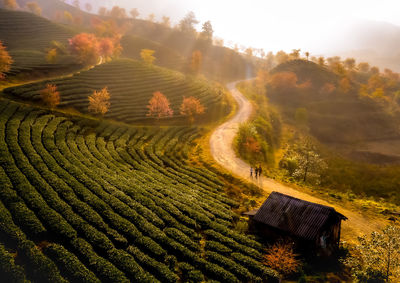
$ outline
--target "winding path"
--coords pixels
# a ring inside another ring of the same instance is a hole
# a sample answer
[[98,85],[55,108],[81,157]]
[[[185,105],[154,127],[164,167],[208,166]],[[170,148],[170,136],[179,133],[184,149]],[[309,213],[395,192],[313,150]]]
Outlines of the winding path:
[[253,179],[249,177],[250,166],[245,162],[236,156],[233,147],[233,142],[235,137],[238,132],[240,123],[246,122],[251,116],[253,109],[252,105],[236,87],[236,81],[227,86],[238,105],[238,109],[236,115],[230,120],[220,126],[215,130],[210,139],[210,144],[211,154],[218,163],[228,170],[239,177],[243,178],[259,186],[268,194],[275,191],[308,201],[330,206],[334,207],[337,211],[349,218],[343,223],[342,238],[347,241],[354,241],[358,235],[369,234],[373,231],[379,230],[385,226],[386,221],[378,217],[369,217],[364,215],[359,212],[348,209],[339,205],[331,204],[324,200],[280,183],[270,178],[264,177],[257,179]]

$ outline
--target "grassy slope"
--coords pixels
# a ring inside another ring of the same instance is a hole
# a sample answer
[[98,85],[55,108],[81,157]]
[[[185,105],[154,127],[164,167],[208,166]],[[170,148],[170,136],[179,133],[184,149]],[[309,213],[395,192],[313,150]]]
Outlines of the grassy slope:
[[87,112],[88,101],[87,97],[97,90],[108,87],[111,97],[111,108],[106,117],[127,122],[135,122],[147,120],[146,114],[148,110],[146,106],[155,91],[160,91],[165,94],[170,101],[176,117],[181,120],[179,109],[183,96],[193,96],[199,98],[203,105],[207,108],[205,117],[209,122],[218,119],[229,111],[229,107],[222,105],[223,93],[215,90],[212,86],[202,81],[186,77],[182,74],[155,66],[149,66],[137,61],[122,59],[98,66],[93,69],[79,73],[71,77],[10,88],[4,90],[5,93],[24,100],[40,100],[39,91],[45,87],[46,83],[56,84],[61,94],[61,106],[75,108],[83,113]]
[[127,35],[122,38],[121,44],[123,51],[122,55],[128,58],[139,60],[141,59],[140,55],[141,49],[147,49],[154,50],[156,59],[154,63],[157,65],[171,69],[177,70],[181,70],[185,62],[184,58],[180,54],[175,51],[156,42],[147,39],[132,35]]
[[67,27],[53,23],[43,18],[37,16],[30,13],[17,11],[11,11],[0,9],[0,39],[6,47],[14,61],[8,75],[12,77],[19,75],[30,76],[45,75],[63,72],[68,72],[80,68],[74,62],[73,58],[69,56],[61,56],[60,60],[55,64],[51,64],[47,63],[45,58],[46,54],[46,48],[50,47],[51,41],[58,41],[65,44],[67,43],[67,39],[73,36],[74,31]]
[[[196,128],[181,127],[155,128],[132,127],[116,124],[52,114],[46,111],[4,100],[0,102],[0,180],[2,189],[0,193],[0,261],[12,266],[11,271],[4,265],[0,266],[3,276],[26,278],[35,282],[59,282],[63,280],[124,282],[128,279],[133,281],[172,282],[181,279],[201,280],[205,277],[226,282],[255,281],[271,277],[273,273],[258,263],[262,247],[259,243],[228,228],[235,218],[230,208],[236,204],[224,195],[224,186],[217,173],[198,167],[190,166],[186,161],[194,140],[201,132]],[[16,259],[9,260],[17,250]]]

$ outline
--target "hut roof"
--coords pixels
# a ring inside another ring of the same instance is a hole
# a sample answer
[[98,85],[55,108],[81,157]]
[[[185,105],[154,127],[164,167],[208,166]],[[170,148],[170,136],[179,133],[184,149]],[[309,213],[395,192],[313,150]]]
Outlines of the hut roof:
[[255,215],[254,220],[273,227],[287,232],[291,234],[308,240],[312,240],[316,239],[324,225],[328,220],[333,219],[338,221],[348,219],[340,213],[336,212],[334,208],[306,201],[273,191]]

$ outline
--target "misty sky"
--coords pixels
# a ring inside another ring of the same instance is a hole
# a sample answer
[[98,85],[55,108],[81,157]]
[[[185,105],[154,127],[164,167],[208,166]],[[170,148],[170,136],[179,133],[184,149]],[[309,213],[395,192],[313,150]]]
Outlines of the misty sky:
[[381,21],[400,26],[400,0],[289,0],[185,0],[98,0],[94,2],[98,5],[104,5],[110,7],[117,5],[122,6],[128,9],[135,7],[142,13],[141,17],[145,18],[148,14],[155,13],[158,19],[163,15],[171,16],[176,24],[188,11],[194,11],[198,19],[202,22],[210,19],[213,24],[216,36],[224,38],[226,43],[231,42],[268,50],[276,51],[282,49],[288,51],[294,48],[299,48],[313,52],[323,52],[336,40],[341,38],[342,34],[352,26],[361,21]]

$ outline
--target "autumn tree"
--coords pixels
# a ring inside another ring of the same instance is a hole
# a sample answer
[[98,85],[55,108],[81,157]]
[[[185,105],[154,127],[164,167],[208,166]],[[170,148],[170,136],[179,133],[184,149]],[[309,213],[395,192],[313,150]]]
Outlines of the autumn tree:
[[154,23],[155,21],[155,15],[156,14],[152,13],[148,15],[147,20],[150,22]]
[[189,120],[192,124],[194,121],[196,116],[203,114],[205,112],[205,108],[197,98],[193,97],[184,97],[182,103],[180,107],[180,115],[188,117]]
[[63,16],[63,17],[65,21],[65,22],[70,23],[74,22],[73,21],[73,17],[71,13],[67,11],[64,11]]
[[15,10],[18,8],[19,8],[18,3],[17,4],[16,0],[3,0],[4,4],[4,6],[6,9]]
[[107,89],[107,86],[100,91],[95,91],[92,95],[88,97],[89,101],[88,111],[97,115],[101,115],[104,116],[109,110],[110,104],[111,106],[110,99],[110,95]]
[[119,40],[111,38],[103,38],[99,39],[99,53],[102,58],[106,61],[110,61],[113,57],[117,57],[121,54],[122,48],[119,42]]
[[310,53],[308,51],[304,53],[308,62],[310,54]]
[[200,34],[200,37],[210,43],[212,42],[213,35],[214,31],[212,25],[210,21],[207,21],[203,24],[202,29],[202,30]]
[[100,52],[98,41],[95,35],[93,34],[82,33],[75,36],[71,39],[69,39],[69,44],[71,53],[76,56],[77,60],[80,64],[87,65],[92,65],[96,64],[99,60]]
[[357,67],[360,72],[362,72],[366,73],[370,71],[370,67],[369,63],[365,62],[360,62],[362,63],[359,63]]
[[293,48],[292,53],[289,54],[290,58],[293,60],[299,59],[300,57],[300,51],[302,50],[298,49],[294,49]]
[[356,63],[355,59],[353,58],[347,58],[344,62],[344,66],[347,70],[351,71],[355,69]]
[[119,37],[122,31],[121,30],[120,26],[112,19],[107,20],[103,20],[99,18],[93,18],[91,21],[91,25],[94,29],[97,36],[102,37],[109,37],[114,38]]
[[291,90],[297,87],[297,83],[298,79],[296,74],[292,72],[280,72],[271,76],[270,80],[270,84],[274,89],[282,91],[286,91]]
[[154,50],[146,49],[142,49],[140,55],[142,59],[146,64],[151,65],[152,65],[156,58],[153,56],[155,52]]
[[46,61],[51,64],[53,64],[57,63],[58,59],[58,54],[57,49],[53,48],[49,49],[46,55]]
[[137,8],[133,8],[132,10],[131,8],[130,14],[133,19],[136,19],[140,14]]
[[321,56],[322,57],[320,57],[316,60],[318,60],[318,65],[323,66],[324,68],[325,64],[325,58]]
[[0,80],[4,79],[5,77],[5,73],[9,71],[13,62],[13,61],[11,57],[2,42],[1,40],[0,43]]
[[263,264],[277,271],[282,276],[289,275],[297,271],[301,266],[300,261],[296,257],[298,256],[294,252],[293,243],[284,242],[280,241],[270,247],[267,252],[263,257]]
[[167,28],[171,27],[171,21],[170,17],[166,16],[162,16],[162,20],[161,24],[165,27],[169,27]]
[[198,50],[197,50],[192,53],[191,64],[191,69],[194,74],[198,74],[200,72],[202,65],[202,52]]
[[374,66],[375,67],[371,67],[369,71],[371,73],[369,74],[375,75],[380,73],[380,71],[378,67]]
[[42,10],[40,6],[39,6],[37,2],[28,2],[26,5],[26,6],[29,10],[31,12],[35,14],[40,16],[42,12]]
[[282,51],[278,51],[275,56],[275,59],[278,65],[286,62],[289,60],[289,55],[283,51],[281,50]]
[[191,34],[195,32],[195,25],[199,23],[199,22],[196,18],[195,14],[191,11],[180,21],[179,26],[180,30],[184,33]]
[[147,105],[148,111],[147,116],[150,117],[154,117],[158,119],[162,118],[171,117],[173,116],[173,111],[170,107],[170,103],[168,99],[167,99],[165,95],[158,91],[154,93],[153,92],[153,96],[149,101],[148,107]]
[[354,278],[360,282],[397,282],[400,277],[400,228],[397,226],[389,226],[380,232],[373,232],[369,238],[365,236],[359,237],[358,240],[359,244],[350,250],[350,256],[343,261],[350,268]]
[[118,6],[114,6],[109,12],[109,16],[115,19],[123,19],[127,17],[125,9]]
[[53,109],[60,103],[60,94],[57,90],[57,89],[56,85],[48,84],[47,84],[45,89],[41,90],[40,93],[41,98],[44,104],[50,108]]

